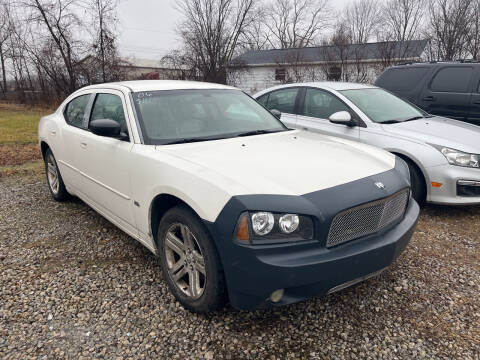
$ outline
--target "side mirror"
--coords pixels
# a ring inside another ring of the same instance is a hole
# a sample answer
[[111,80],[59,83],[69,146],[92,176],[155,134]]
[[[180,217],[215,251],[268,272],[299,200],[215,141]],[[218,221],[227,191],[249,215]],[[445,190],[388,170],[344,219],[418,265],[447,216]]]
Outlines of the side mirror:
[[273,109],[269,111],[278,119],[282,119],[281,118],[282,113],[278,110],[277,109]]
[[89,129],[95,134],[100,136],[116,138],[121,138],[123,137],[121,133],[121,127],[119,123],[111,119],[97,119],[91,121],[89,125]]
[[348,126],[354,126],[355,124],[352,120],[350,113],[346,111],[340,111],[333,114],[329,117],[329,121],[332,123],[336,124],[340,124]]

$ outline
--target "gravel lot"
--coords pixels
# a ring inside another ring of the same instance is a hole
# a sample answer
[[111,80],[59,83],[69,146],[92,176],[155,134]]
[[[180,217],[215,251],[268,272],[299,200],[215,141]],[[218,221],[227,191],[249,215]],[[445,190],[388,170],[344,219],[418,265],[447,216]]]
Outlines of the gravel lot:
[[240,312],[230,308],[208,316],[193,315],[182,308],[169,293],[161,275],[158,261],[151,253],[112,225],[79,200],[59,205],[51,199],[43,179],[12,176],[0,179],[0,358],[11,359],[38,358],[133,358],[279,359],[370,358],[443,358],[480,359],[480,240],[479,225],[480,207],[452,208],[430,206],[423,210],[417,231],[408,249],[394,265],[379,277],[339,293],[278,309],[249,312]]

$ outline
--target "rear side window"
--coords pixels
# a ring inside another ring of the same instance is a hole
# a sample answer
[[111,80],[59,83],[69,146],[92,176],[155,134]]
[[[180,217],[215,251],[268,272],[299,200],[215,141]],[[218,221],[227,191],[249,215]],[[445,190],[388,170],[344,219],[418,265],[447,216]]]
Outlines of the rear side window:
[[288,113],[294,113],[295,109],[296,98],[298,93],[298,88],[288,88],[286,89],[278,90],[270,93],[269,96],[267,106],[268,109],[271,110],[275,109],[281,112]]
[[472,67],[446,67],[438,71],[431,82],[430,87],[430,91],[442,92],[446,92],[467,93],[469,89],[469,85],[473,71]]
[[123,106],[121,98],[119,96],[111,94],[105,94],[99,93],[96,97],[94,105],[92,109],[91,116],[90,120],[103,119],[111,119],[119,123],[123,131],[127,131]]
[[64,114],[65,119],[67,123],[75,127],[84,128],[84,120],[85,110],[87,106],[88,102],[90,98],[90,94],[82,95],[74,99],[68,103],[65,109]]
[[405,91],[414,89],[417,85],[426,75],[430,68],[428,67],[405,67],[407,68],[391,69],[386,71],[379,79],[376,84],[377,86],[393,91]]

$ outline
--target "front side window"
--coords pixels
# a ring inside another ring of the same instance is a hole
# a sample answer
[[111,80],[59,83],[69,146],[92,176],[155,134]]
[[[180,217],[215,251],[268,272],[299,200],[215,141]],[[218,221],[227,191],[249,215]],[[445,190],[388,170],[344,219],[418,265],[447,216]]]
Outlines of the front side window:
[[170,91],[153,91],[132,93],[133,99],[139,121],[142,128],[146,144],[158,145],[179,142],[202,141],[271,132],[286,131],[286,127],[252,98],[240,91],[234,90],[174,90]]
[[91,112],[90,121],[100,119],[110,119],[115,121],[120,124],[123,132],[127,130],[124,111],[122,101],[120,97],[116,95],[110,94],[105,94],[101,93],[96,96],[94,104]]
[[64,114],[65,119],[68,124],[80,128],[84,128],[84,123],[85,111],[91,95],[87,94],[77,97],[68,103],[65,109]]
[[432,81],[430,86],[430,90],[437,92],[445,92],[466,93],[468,92],[470,80],[472,75],[473,69],[470,67],[447,67],[438,71]]
[[278,90],[270,93],[269,96],[267,106],[268,109],[271,110],[275,109],[283,113],[289,113],[293,114],[295,111],[295,105],[298,92],[299,88],[285,88],[287,89]]
[[325,91],[311,88],[307,88],[306,91],[305,98],[303,115],[306,116],[319,118],[324,119],[328,119],[333,114],[340,111],[345,111],[349,112],[351,110],[344,103],[335,96]]
[[380,123],[399,122],[425,117],[428,114],[396,96],[382,89],[376,88],[368,88],[366,89],[357,89],[340,91],[341,93],[353,103],[374,122]]

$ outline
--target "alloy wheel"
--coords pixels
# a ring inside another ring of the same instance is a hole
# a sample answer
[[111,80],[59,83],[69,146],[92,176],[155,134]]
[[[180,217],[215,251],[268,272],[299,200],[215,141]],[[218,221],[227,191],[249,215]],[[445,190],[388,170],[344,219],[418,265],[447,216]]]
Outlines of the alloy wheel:
[[59,175],[55,160],[54,159],[52,155],[49,155],[47,159],[47,175],[48,183],[52,192],[57,195],[59,191]]
[[165,236],[164,246],[166,259],[169,275],[179,289],[186,295],[191,298],[196,299],[200,297],[204,292],[206,281],[205,261],[200,247],[194,235],[188,227],[183,224],[177,223],[170,226]]

